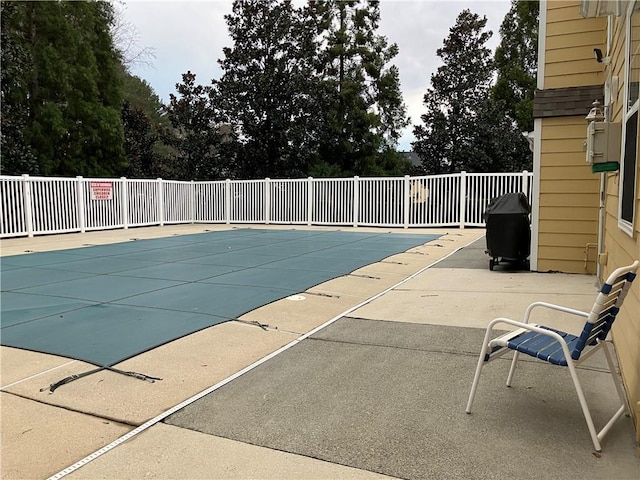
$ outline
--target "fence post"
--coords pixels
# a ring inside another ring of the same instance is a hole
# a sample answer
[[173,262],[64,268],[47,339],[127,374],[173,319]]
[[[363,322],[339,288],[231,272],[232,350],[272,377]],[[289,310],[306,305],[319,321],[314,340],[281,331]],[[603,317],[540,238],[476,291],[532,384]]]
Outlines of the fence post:
[[122,206],[121,204],[122,218],[123,228],[128,230],[129,214],[128,189],[128,185],[126,177],[121,177],[121,200]]
[[466,171],[461,171],[460,174],[460,228],[463,229],[465,228],[466,204]]
[[231,210],[231,180],[227,178],[225,185],[225,216],[226,224],[230,224]]
[[529,197],[528,187],[529,173],[526,169],[522,173],[522,191],[527,197],[530,204],[531,204],[531,200]]
[[164,203],[163,186],[162,179],[158,177],[157,181],[158,185],[158,209],[159,225],[164,227]]
[[407,175],[405,175],[404,180],[404,192],[403,199],[404,197],[403,212],[403,217],[404,229],[408,228],[409,224],[410,204],[410,177]]
[[33,229],[32,207],[31,200],[31,185],[28,173],[22,175],[23,181],[23,200],[24,204],[25,224],[26,230],[29,238],[34,236]]
[[354,175],[353,202],[353,227],[357,227],[358,225],[359,199],[359,177]]
[[265,178],[264,189],[264,200],[265,210],[264,214],[265,218],[265,224],[267,225],[269,224],[270,212],[270,180],[267,176],[267,178]]
[[313,178],[308,176],[307,183],[308,186],[307,191],[307,226],[311,226],[312,222],[313,206]]
[[190,214],[191,224],[195,224],[195,211],[196,209],[195,204],[196,206],[195,197],[195,181],[191,180],[190,193]]
[[77,214],[79,227],[81,233],[85,233],[85,204],[83,182],[83,176],[76,176],[77,184],[76,182],[77,202]]

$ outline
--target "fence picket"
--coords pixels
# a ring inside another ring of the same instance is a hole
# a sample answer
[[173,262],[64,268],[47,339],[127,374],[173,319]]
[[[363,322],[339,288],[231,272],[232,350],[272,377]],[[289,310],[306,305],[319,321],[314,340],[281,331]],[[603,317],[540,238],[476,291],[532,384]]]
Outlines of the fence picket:
[[[506,193],[524,192],[530,200],[533,194],[532,173],[524,171],[516,173],[465,173],[415,177],[296,179],[233,180],[205,182],[185,182],[165,180],[119,179],[57,178],[21,176],[0,176],[0,238],[78,231],[100,230],[138,226],[192,223],[255,223],[408,227],[484,226],[483,213],[491,199]],[[94,182],[108,183],[109,195],[99,198],[93,195]]]

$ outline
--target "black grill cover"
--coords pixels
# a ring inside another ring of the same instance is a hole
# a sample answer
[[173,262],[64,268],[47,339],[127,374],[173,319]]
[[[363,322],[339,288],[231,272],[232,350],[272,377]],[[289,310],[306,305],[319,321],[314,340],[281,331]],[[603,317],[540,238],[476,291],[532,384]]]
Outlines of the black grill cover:
[[530,206],[524,193],[509,193],[493,199],[488,206],[485,213],[487,249],[490,256],[494,258],[501,257],[507,259],[525,261],[530,253],[530,245],[531,237],[529,216],[530,212]]

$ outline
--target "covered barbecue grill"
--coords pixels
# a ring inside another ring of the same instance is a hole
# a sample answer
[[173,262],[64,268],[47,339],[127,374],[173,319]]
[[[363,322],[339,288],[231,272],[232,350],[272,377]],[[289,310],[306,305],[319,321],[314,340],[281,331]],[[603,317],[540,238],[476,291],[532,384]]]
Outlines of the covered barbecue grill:
[[528,269],[529,265],[528,259],[530,252],[531,233],[529,216],[531,209],[525,193],[509,193],[493,199],[489,204],[484,214],[486,226],[486,236],[487,248],[486,253],[490,255],[489,269],[493,270],[495,265],[506,262]]

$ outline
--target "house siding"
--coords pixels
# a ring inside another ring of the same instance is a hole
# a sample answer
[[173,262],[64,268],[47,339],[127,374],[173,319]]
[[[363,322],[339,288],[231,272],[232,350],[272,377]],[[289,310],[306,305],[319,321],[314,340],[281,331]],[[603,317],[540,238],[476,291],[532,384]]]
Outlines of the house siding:
[[[591,247],[598,242],[598,221],[600,194],[600,174],[592,174],[586,163],[582,144],[586,137],[585,110],[581,115],[567,116],[538,115],[540,146],[538,235],[537,240],[537,270],[583,273],[594,273],[596,266],[597,249]],[[580,15],[580,1],[554,1],[542,2],[545,7],[546,24],[540,31],[546,33],[541,41],[543,76],[538,82],[538,87],[544,90],[603,85],[617,76],[618,87],[611,95],[608,112],[612,121],[623,122],[626,82],[626,16],[612,17],[611,45],[607,52],[607,17],[583,19]],[[612,335],[624,384],[636,427],[637,439],[640,443],[640,281],[636,279],[614,326]],[[605,173],[606,185],[603,243],[602,277],[606,278],[613,270],[640,258],[640,163],[636,175],[635,211],[632,237],[618,226],[619,204],[620,172]],[[593,48],[599,48],[611,59],[609,64],[595,62],[593,55]]]
[[602,49],[606,42],[606,18],[583,19],[580,14],[580,1],[547,2],[547,19],[545,45],[545,68],[544,89],[558,88],[575,86],[604,85],[604,65],[595,61],[593,49],[598,48]]
[[[640,281],[636,280],[627,296],[624,307],[620,312],[612,330],[612,337],[615,345],[622,377],[635,422],[637,441],[640,442]],[[607,261],[602,270],[605,277],[618,267],[630,264],[633,260],[640,259],[640,184],[640,162],[637,162],[636,171],[635,211],[632,237],[618,227],[620,172],[613,172],[606,175],[605,217],[604,250],[607,255]],[[618,88],[611,96],[611,121],[624,122],[624,107],[626,84],[626,14],[619,17],[613,17],[612,40],[610,54],[611,62],[607,68],[611,75],[619,78]]]
[[592,246],[597,243],[598,230],[599,181],[597,176],[592,174],[585,162],[585,154],[583,147],[586,131],[584,116],[542,118],[540,174],[537,271],[560,271],[574,273],[595,273],[597,252]]

